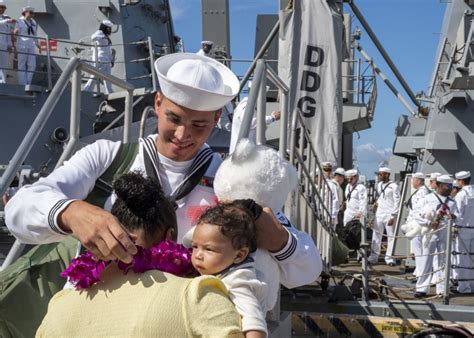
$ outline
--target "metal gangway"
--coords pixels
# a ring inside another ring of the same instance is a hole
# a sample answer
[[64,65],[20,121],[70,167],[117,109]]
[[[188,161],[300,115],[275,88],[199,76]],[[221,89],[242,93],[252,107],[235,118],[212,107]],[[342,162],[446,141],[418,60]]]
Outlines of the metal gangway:
[[[69,137],[63,152],[55,167],[56,168],[62,165],[64,161],[71,157],[78,148],[80,137],[81,91],[81,78],[83,73],[91,75],[103,80],[108,81],[117,86],[125,91],[125,108],[123,114],[124,118],[123,129],[123,142],[127,143],[131,142],[130,133],[133,111],[133,96],[134,86],[112,75],[100,71],[86,62],[74,57],[75,58],[71,58],[52,90],[43,106],[22,141],[0,179],[0,196],[3,196],[14,179],[38,138],[63,94],[69,82],[71,83],[71,99]],[[3,269],[15,261],[21,254],[25,246],[16,240],[3,263],[2,268]]]

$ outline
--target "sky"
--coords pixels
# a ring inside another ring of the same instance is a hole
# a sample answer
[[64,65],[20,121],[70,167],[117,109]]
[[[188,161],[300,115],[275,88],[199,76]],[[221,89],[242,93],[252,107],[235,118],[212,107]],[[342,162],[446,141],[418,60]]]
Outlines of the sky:
[[[430,81],[440,35],[446,0],[355,0],[356,4],[414,93],[422,90],[426,92]],[[377,82],[378,97],[374,120],[371,128],[354,135],[354,150],[355,164],[362,173],[371,177],[381,162],[388,161],[395,137],[395,129],[400,114],[409,114],[379,78]],[[250,59],[254,56],[255,28],[258,14],[277,14],[279,0],[230,0],[231,55],[235,59]],[[200,48],[201,34],[201,0],[170,0],[175,33],[184,39],[186,51],[193,52]],[[353,17],[353,29],[359,27],[363,31],[360,43],[377,65],[395,85],[409,102],[408,96],[402,90],[396,79],[368,36],[363,30],[361,25]],[[232,68],[239,75],[243,75],[248,64]],[[346,7],[345,12],[351,13],[350,8]]]

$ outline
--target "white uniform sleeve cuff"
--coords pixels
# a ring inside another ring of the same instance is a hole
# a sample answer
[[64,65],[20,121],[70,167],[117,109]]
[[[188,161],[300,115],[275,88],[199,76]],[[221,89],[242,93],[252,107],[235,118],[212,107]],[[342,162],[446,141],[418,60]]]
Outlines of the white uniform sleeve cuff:
[[48,215],[48,223],[51,229],[55,232],[64,235],[68,235],[71,233],[66,232],[60,228],[60,227],[57,220],[60,213],[71,203],[77,200],[75,199],[62,199],[57,202],[50,210],[49,214]]
[[278,261],[282,261],[287,259],[296,251],[297,245],[297,240],[295,236],[285,227],[286,232],[287,230],[289,234],[289,238],[287,243],[283,249],[277,252],[270,254]]

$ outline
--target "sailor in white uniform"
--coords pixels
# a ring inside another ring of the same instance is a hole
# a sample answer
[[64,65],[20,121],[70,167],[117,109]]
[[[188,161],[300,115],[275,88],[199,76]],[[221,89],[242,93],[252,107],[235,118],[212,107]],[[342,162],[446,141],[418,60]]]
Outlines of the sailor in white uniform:
[[388,265],[393,266],[396,264],[396,260],[392,256],[393,252],[394,234],[394,227],[400,204],[400,192],[397,184],[389,180],[391,171],[386,167],[381,167],[378,172],[378,174],[380,181],[377,185],[377,189],[376,191],[378,196],[377,203],[377,208],[375,216],[371,248],[371,254],[369,258],[369,263],[373,264],[377,262],[380,253],[383,234],[385,228],[388,243],[385,257],[385,261]]
[[[234,98],[239,89],[239,81],[229,68],[210,58],[188,53],[176,53],[161,57],[155,63],[161,90],[156,96],[155,107],[159,121],[157,134],[141,139],[139,152],[129,170],[140,170],[156,177],[166,194],[175,195],[195,172],[205,164],[209,165],[198,185],[185,195],[176,199],[178,227],[177,238],[179,242],[205,208],[215,203],[212,182],[216,171],[222,160],[219,154],[213,152],[205,142],[219,119],[220,109]],[[82,149],[51,174],[32,185],[23,187],[6,205],[6,223],[14,235],[24,243],[48,243],[62,240],[71,233],[98,258],[109,259],[117,258],[125,262],[130,262],[137,249],[120,223],[107,211],[83,201],[92,189],[96,181],[111,163],[120,146],[119,142],[100,140]],[[322,261],[318,250],[309,235],[296,229],[285,220],[280,222],[268,209],[262,215],[264,222],[259,223],[257,230],[260,234],[259,248],[268,250],[280,269],[280,282],[287,287],[292,288],[313,282],[322,271]],[[113,201],[110,196],[105,207],[109,209]],[[258,270],[259,263],[257,259],[256,264]]]
[[[103,20],[100,25],[99,29],[91,37],[92,43],[97,46],[91,50],[93,50],[93,61],[97,63],[97,68],[104,73],[111,74],[111,70],[113,66],[114,60],[114,55],[113,51],[111,47],[111,43],[110,36],[112,32],[113,24],[110,20]],[[91,77],[83,88],[84,91],[94,91],[97,85],[97,79],[93,76]],[[108,94],[113,92],[111,83],[107,81],[103,81],[105,94]]]
[[363,184],[359,182],[359,174],[356,169],[346,170],[345,175],[348,181],[345,191],[346,204],[346,208],[344,212],[344,217],[343,221],[345,227],[349,221],[356,219],[360,220],[365,217],[367,208],[367,189]]
[[[444,283],[443,279],[444,271],[441,269],[445,263],[445,254],[447,238],[447,227],[450,218],[459,218],[459,213],[455,201],[449,197],[450,191],[452,187],[452,178],[448,175],[441,175],[436,178],[437,186],[436,191],[425,196],[420,203],[420,209],[422,212],[416,216],[416,221],[421,225],[431,227],[435,232],[432,234],[427,246],[423,246],[423,255],[425,255],[425,263],[419,271],[421,275],[417,278],[415,298],[425,297],[429,292],[432,279],[431,271],[437,275],[436,286],[436,293],[439,295],[444,293]],[[433,259],[435,253],[438,258],[438,263],[441,268],[434,269],[433,264]]]
[[5,5],[4,0],[0,0],[0,84],[5,84],[7,79],[7,70],[8,66],[9,54],[12,49],[12,37],[13,27],[16,22],[17,21],[4,14],[7,8],[6,3]]
[[209,57],[214,44],[214,42],[212,41],[202,41],[201,44],[201,48],[196,54],[203,56],[207,56]]
[[32,79],[36,66],[36,50],[39,49],[39,40],[35,38],[37,35],[38,26],[36,22],[33,18],[34,14],[34,8],[29,6],[22,8],[22,15],[18,21],[17,19],[16,27],[13,33],[21,35],[17,37],[16,45],[16,49],[18,53],[18,82],[22,85],[27,85],[32,83]]
[[333,225],[335,227],[337,223],[337,218],[340,206],[340,202],[338,197],[337,186],[332,180],[332,175],[333,163],[329,161],[321,163],[323,174],[323,176],[327,183],[329,187],[331,192],[332,202],[331,216]]
[[[229,149],[229,154],[232,154],[237,144],[238,137],[241,127],[244,116],[245,110],[247,105],[248,97],[244,97],[239,103],[235,109],[233,113],[231,131],[231,139]],[[248,138],[252,140],[255,144],[256,140],[256,128],[257,124],[256,111],[256,107],[254,110],[254,114],[252,119]],[[265,117],[265,122],[267,126],[274,122],[280,119],[281,115],[280,111],[274,111],[270,114]],[[251,88],[251,82],[247,85]],[[268,85],[265,90],[268,91],[269,87]]]
[[471,253],[474,253],[474,186],[470,184],[472,174],[468,171],[462,171],[455,174],[456,181],[461,188],[454,199],[460,214],[458,219],[456,219],[456,225],[459,226],[454,244],[454,251],[465,254],[458,254],[454,256],[454,264],[460,268],[455,269],[456,273],[456,279],[458,279],[458,286],[456,291],[460,293],[474,293],[474,255]]
[[[412,193],[408,199],[405,204],[408,209],[408,214],[406,222],[407,223],[415,221],[419,214],[422,212],[423,198],[430,193],[429,189],[424,185],[425,175],[421,172],[417,172],[412,175]],[[426,257],[423,256],[423,249],[422,236],[419,235],[414,237],[411,241],[411,251],[415,256],[415,270],[414,274],[417,278],[421,273],[422,268],[425,264]]]

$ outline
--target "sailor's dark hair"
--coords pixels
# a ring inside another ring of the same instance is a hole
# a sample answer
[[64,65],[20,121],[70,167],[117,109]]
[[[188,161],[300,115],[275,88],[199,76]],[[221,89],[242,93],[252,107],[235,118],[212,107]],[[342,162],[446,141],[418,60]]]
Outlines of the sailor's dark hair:
[[207,209],[198,219],[197,226],[204,224],[219,226],[222,234],[231,240],[234,249],[238,250],[244,247],[248,247],[250,252],[254,252],[257,248],[256,243],[256,228],[253,215],[245,206],[242,202],[238,201],[232,202],[220,202],[216,205]]
[[112,208],[111,212],[124,226],[129,231],[143,229],[146,237],[154,236],[161,230],[165,231],[170,228],[177,228],[176,214],[173,205],[170,201],[164,194],[160,186],[151,178],[145,177],[139,172],[131,172],[120,176],[114,181],[113,186],[117,199]]

